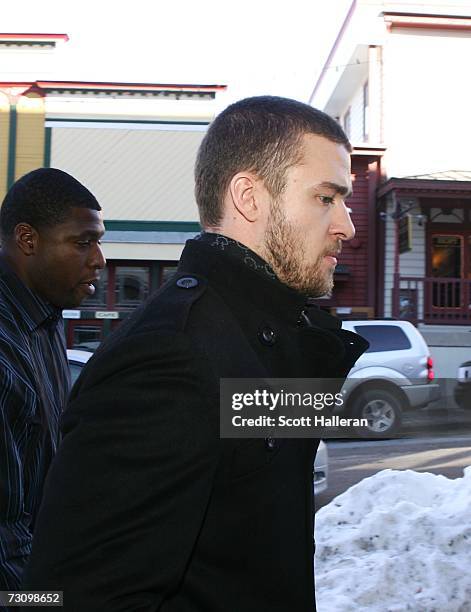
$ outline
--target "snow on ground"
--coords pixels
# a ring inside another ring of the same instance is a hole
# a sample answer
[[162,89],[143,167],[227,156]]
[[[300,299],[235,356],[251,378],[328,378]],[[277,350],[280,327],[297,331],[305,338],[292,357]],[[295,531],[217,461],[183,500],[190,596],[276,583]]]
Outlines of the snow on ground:
[[464,477],[453,480],[440,475],[411,471],[385,470],[361,481],[320,509],[316,515],[316,556],[315,564],[317,612],[471,612],[471,466],[464,470]]

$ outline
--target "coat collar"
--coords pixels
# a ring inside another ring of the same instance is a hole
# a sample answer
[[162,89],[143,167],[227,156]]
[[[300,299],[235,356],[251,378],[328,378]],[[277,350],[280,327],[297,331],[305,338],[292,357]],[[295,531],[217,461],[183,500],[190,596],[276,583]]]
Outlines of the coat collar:
[[316,306],[308,305],[306,296],[291,289],[279,281],[276,276],[267,274],[263,266],[247,265],[246,257],[241,255],[241,250],[215,248],[208,239],[195,239],[187,241],[178,267],[177,276],[197,275],[207,280],[210,286],[216,290],[233,309],[242,313],[256,311],[263,312],[264,318],[273,319],[292,330],[292,338],[296,337],[305,361],[305,376],[316,376],[341,377],[346,375],[356,360],[368,347],[368,343],[356,334],[341,329],[341,320],[323,311]]
[[289,288],[279,281],[273,273],[269,274],[270,268],[262,259],[243,245],[239,252],[231,248],[219,248],[206,239],[188,240],[184,249],[178,270],[178,274],[195,273],[207,278],[211,286],[215,287],[227,300],[233,301],[235,293],[240,296],[254,307],[282,321],[296,325],[307,302],[306,296]]

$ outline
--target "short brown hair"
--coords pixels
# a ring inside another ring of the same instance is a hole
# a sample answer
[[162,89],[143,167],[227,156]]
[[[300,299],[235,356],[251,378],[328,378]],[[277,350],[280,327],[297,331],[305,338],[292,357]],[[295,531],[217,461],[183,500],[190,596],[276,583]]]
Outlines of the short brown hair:
[[350,153],[352,149],[348,139],[340,125],[331,117],[325,113],[306,104],[286,98],[267,96],[260,96],[243,99],[231,105],[218,115],[209,128],[199,148],[195,169],[195,194],[203,227],[218,227],[223,214],[222,205],[225,193],[233,176],[242,171],[252,171],[262,180],[273,197],[279,196],[285,185],[286,170],[301,159],[300,141],[305,134],[316,134],[343,145]]

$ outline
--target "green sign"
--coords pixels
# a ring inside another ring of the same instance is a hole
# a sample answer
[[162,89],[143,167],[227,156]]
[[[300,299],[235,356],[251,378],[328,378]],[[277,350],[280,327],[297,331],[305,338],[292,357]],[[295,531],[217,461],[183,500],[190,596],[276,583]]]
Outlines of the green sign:
[[409,215],[405,215],[398,220],[399,244],[399,253],[404,253],[412,250],[412,217]]

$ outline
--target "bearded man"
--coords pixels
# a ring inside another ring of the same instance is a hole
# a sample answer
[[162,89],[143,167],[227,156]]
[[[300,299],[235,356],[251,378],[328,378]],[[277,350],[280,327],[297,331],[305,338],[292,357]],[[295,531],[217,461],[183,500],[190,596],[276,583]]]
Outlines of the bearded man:
[[63,419],[63,443],[50,472],[25,585],[27,589],[64,590],[64,610],[81,612],[158,611],[173,612],[312,612],[315,607],[313,568],[313,464],[318,440],[265,439],[236,440],[219,438],[219,384],[221,378],[344,377],[366,346],[360,338],[340,329],[340,322],[324,312],[306,316],[306,297],[323,295],[332,289],[335,265],[343,243],[353,237],[354,229],[345,201],[351,191],[350,145],[341,127],[330,116],[301,103],[283,98],[255,97],[232,104],[215,119],[202,142],[196,162],[196,196],[203,233],[186,244],[177,273],[103,345],[84,370]]

